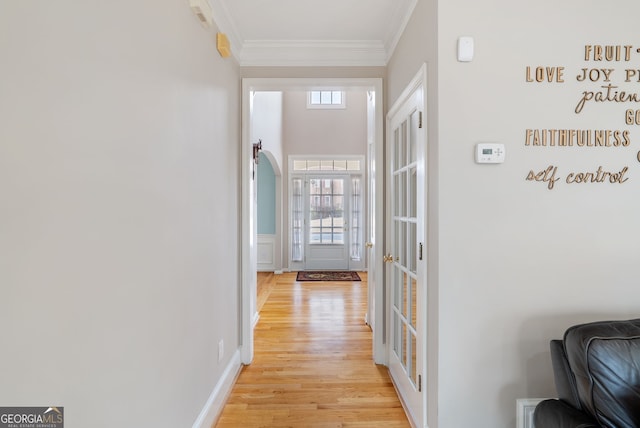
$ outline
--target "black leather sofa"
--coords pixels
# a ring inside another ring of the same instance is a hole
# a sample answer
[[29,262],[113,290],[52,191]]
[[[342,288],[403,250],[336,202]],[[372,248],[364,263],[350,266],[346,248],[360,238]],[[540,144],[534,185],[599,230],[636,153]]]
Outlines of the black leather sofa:
[[563,340],[552,340],[550,344],[551,356],[556,388],[559,399],[544,400],[536,406],[533,417],[535,428],[640,428],[640,319],[619,321],[602,321],[572,326],[565,332]]

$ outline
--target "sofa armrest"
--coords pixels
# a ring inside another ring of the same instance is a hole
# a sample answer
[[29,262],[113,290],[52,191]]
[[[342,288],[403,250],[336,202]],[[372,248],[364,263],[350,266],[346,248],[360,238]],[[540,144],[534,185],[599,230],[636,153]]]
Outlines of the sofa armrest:
[[588,415],[572,406],[563,400],[550,399],[540,402],[535,408],[533,417],[534,421],[535,428],[600,428],[600,425]]
[[575,378],[572,372],[565,352],[564,345],[562,340],[550,340],[550,352],[553,370],[555,387],[559,398],[577,409],[582,410],[582,406],[579,399],[577,389]]

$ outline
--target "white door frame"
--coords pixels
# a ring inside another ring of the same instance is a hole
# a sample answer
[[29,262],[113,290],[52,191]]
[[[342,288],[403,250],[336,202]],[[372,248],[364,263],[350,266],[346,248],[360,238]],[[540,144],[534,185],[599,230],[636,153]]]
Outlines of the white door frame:
[[[375,170],[378,197],[374,213],[368,212],[369,216],[376,215],[376,236],[383,236],[384,203],[381,183],[384,183],[384,145],[383,86],[381,78],[244,78],[242,82],[242,118],[241,179],[242,185],[241,208],[242,215],[241,226],[241,348],[241,359],[243,364],[251,364],[253,357],[253,332],[256,313],[256,284],[255,273],[257,269],[256,234],[253,224],[255,213],[252,168],[251,114],[250,105],[252,91],[263,91],[308,90],[314,87],[359,88],[375,91],[375,135],[376,161],[379,167]],[[373,359],[378,364],[386,364],[386,356],[384,332],[384,287],[381,281],[377,281],[374,292],[375,318],[373,336]],[[375,245],[373,249],[374,257],[368,263],[376,263],[377,272],[382,272],[383,245]]]

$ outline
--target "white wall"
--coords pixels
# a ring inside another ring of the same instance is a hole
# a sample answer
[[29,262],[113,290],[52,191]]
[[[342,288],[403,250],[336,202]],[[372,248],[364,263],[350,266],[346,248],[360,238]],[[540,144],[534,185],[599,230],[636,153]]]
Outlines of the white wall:
[[366,91],[362,90],[346,91],[346,109],[307,109],[307,91],[287,91],[284,95],[284,142],[286,155],[365,155],[367,139],[367,116]]
[[[202,28],[185,2],[168,0],[89,2],[61,0],[53,2],[0,2],[0,207],[0,350],[0,402],[6,406],[64,406],[69,427],[187,427],[193,424],[238,345],[239,248],[239,69],[233,61],[221,59],[215,50],[215,30]],[[225,340],[226,357],[217,364],[217,341]]]
[[[435,225],[431,231],[436,255],[431,261],[429,304],[438,340],[438,370],[430,380],[437,380],[438,407],[431,409],[431,428],[483,427],[503,428],[514,427],[516,398],[555,396],[547,341],[559,337],[572,324],[599,319],[639,317],[640,290],[637,286],[638,234],[640,167],[636,156],[640,146],[639,126],[625,124],[624,111],[639,104],[609,103],[591,104],[579,115],[573,110],[583,90],[599,90],[601,84],[576,81],[581,67],[616,68],[614,82],[627,92],[640,92],[639,83],[623,83],[622,69],[640,67],[635,19],[640,10],[637,1],[624,0],[613,5],[592,1],[516,3],[507,1],[420,1],[389,68],[389,105],[393,102],[423,61],[429,62],[429,143],[431,191],[430,199]],[[525,147],[525,129],[594,129],[629,130],[631,141],[630,147]],[[583,59],[586,44],[633,44],[633,60],[609,65]],[[563,180],[569,172],[596,170],[599,165],[616,171],[628,165],[627,183],[568,184]],[[474,145],[479,142],[498,142],[506,145],[506,162],[501,165],[476,165],[473,160]],[[526,66],[565,66],[565,83],[527,83]],[[563,179],[550,191],[545,184],[525,180],[530,170],[543,169],[556,164]],[[470,63],[456,62],[456,39],[464,34],[475,37],[475,59]]]
[[278,91],[259,91],[254,94],[252,102],[252,112],[251,129],[252,143],[256,143],[260,139],[262,143],[263,150],[270,153],[270,157],[276,164],[277,171],[282,171],[284,162],[283,157],[283,131],[282,127],[283,115],[283,93]]

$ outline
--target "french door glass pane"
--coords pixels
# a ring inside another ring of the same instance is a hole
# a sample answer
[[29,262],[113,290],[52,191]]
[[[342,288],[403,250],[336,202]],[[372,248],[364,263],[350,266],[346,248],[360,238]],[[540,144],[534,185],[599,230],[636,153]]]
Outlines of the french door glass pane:
[[409,193],[408,204],[409,205],[408,210],[408,216],[413,217],[417,216],[417,167],[411,167],[409,173],[409,180],[408,184],[409,188],[408,193]]
[[402,309],[402,314],[405,319],[408,317],[409,303],[410,295],[408,287],[409,287],[409,278],[407,274],[403,274],[402,289],[402,293],[403,299],[402,306],[401,311]]
[[400,360],[405,368],[408,369],[409,367],[408,363],[408,359],[410,354],[410,350],[408,348],[409,346],[407,340],[407,327],[405,323],[401,323],[402,327],[401,331],[402,345],[403,355],[400,356]]
[[412,278],[411,281],[411,309],[410,307],[411,314],[410,318],[411,320],[411,324],[413,328],[417,328],[417,282],[415,278]]
[[402,236],[402,245],[399,245],[397,254],[396,259],[400,265],[404,267],[407,265],[406,260],[406,247],[407,225],[407,221],[400,221],[400,236]]
[[400,321],[400,315],[396,312],[394,312],[394,327],[393,325],[394,331],[394,350],[399,360],[402,361],[403,349],[402,345],[404,341],[403,342],[402,335],[402,327],[401,329],[402,324]]
[[[394,300],[394,309],[400,313],[403,300],[402,289],[401,287],[396,286],[393,294]],[[402,272],[397,269],[394,269],[395,276],[394,281],[395,285],[401,282]]]
[[414,385],[417,385],[417,342],[415,334],[412,333],[410,334],[411,338],[410,344],[411,348],[411,361],[410,378]]
[[406,185],[407,187],[407,172],[403,170],[398,175],[398,182],[399,186],[398,191],[398,210],[397,215],[402,217],[406,216],[407,192]]
[[419,111],[415,111],[411,114],[410,121],[410,135],[408,139],[409,162],[415,162],[417,158],[417,139],[419,123]]

